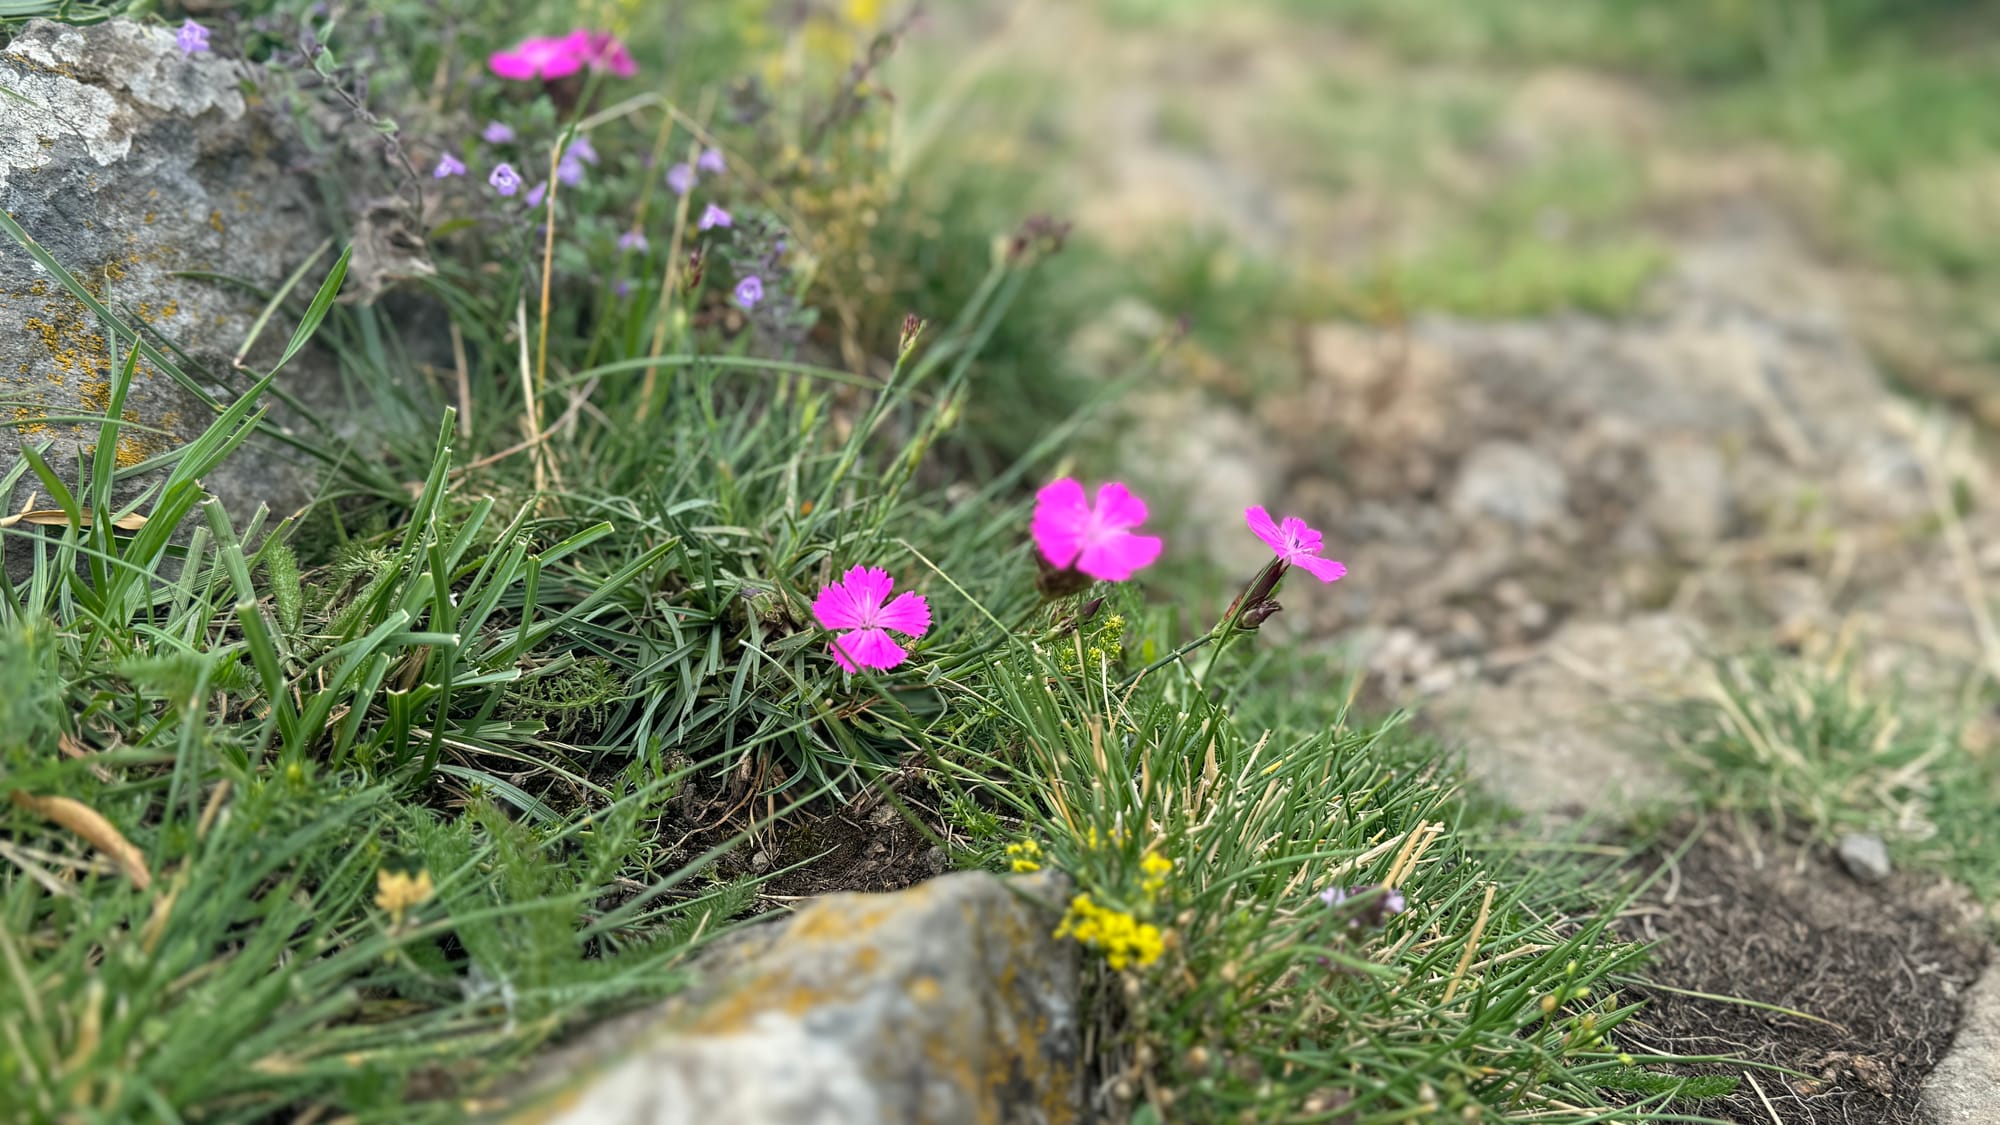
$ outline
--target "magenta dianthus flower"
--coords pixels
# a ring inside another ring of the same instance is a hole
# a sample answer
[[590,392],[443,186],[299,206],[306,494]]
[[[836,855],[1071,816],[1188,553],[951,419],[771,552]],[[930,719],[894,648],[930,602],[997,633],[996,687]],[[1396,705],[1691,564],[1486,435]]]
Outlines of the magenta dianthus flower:
[[764,285],[759,277],[752,275],[742,279],[734,289],[734,296],[740,306],[747,311],[752,309],[764,298]]
[[719,148],[711,147],[701,153],[696,162],[696,166],[700,171],[715,174],[721,174],[725,172],[726,168],[724,157]]
[[688,163],[679,163],[670,167],[665,175],[665,183],[675,195],[685,195],[696,183],[696,175],[694,170]]
[[618,77],[630,77],[637,71],[632,58],[622,42],[608,33],[579,29],[560,37],[532,37],[509,49],[493,53],[489,58],[489,68],[499,77],[512,80],[554,80],[573,74],[586,67],[596,71],[607,71]]
[[894,581],[885,570],[857,565],[820,591],[812,610],[819,625],[838,634],[828,648],[839,667],[851,673],[863,667],[881,670],[892,669],[907,659],[907,651],[889,635],[891,631],[915,638],[923,636],[931,625],[931,613],[925,597],[908,591],[889,601]]
[[1246,509],[1246,522],[1255,535],[1272,549],[1283,563],[1297,566],[1323,581],[1329,583],[1344,577],[1346,569],[1342,562],[1321,557],[1322,534],[1295,517],[1286,517],[1276,524],[1263,506],[1254,506]]
[[465,174],[467,169],[464,163],[451,153],[446,153],[441,155],[433,173],[434,179],[442,179]]
[[728,212],[713,203],[708,203],[697,225],[698,229],[704,231],[717,227],[729,228],[733,226],[733,218]]
[[1091,578],[1121,582],[1155,561],[1163,549],[1161,538],[1131,532],[1147,519],[1147,505],[1122,483],[1112,482],[1099,487],[1094,504],[1088,500],[1081,484],[1073,478],[1062,478],[1040,489],[1030,529],[1037,546],[1049,563],[1058,568],[1072,567]]
[[184,58],[209,50],[209,29],[189,18],[176,32],[176,43],[183,52]]
[[481,132],[482,139],[488,143],[497,145],[512,142],[516,136],[515,131],[509,126],[496,120],[490,121]]
[[508,163],[502,163],[495,166],[487,181],[501,196],[513,196],[522,182],[517,172]]

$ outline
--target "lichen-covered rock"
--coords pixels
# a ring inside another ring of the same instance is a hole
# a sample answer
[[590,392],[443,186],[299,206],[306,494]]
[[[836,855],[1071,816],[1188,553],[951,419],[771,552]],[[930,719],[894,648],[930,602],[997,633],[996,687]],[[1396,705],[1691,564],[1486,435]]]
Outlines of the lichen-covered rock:
[[1075,946],[1051,938],[1068,889],[1060,878],[1044,874],[1005,881],[983,873],[960,873],[893,894],[827,896],[782,922],[753,928],[703,959],[701,987],[659,1009],[626,1018],[541,1063],[531,1087],[586,1072],[591,1076],[517,1116],[515,1121],[568,1125],[879,1125],[886,1122],[937,1125],[1061,1125],[1081,1117]]
[[[331,234],[309,180],[291,170],[302,156],[287,116],[258,99],[249,67],[209,54],[184,55],[167,29],[117,19],[86,28],[36,21],[20,32],[0,57],[0,206],[104,305],[167,350],[183,350],[179,366],[213,398],[227,404],[255,379],[231,363],[264,305],[256,290],[272,292]],[[10,238],[0,237],[0,472],[14,464],[20,445],[49,443],[51,464],[73,482],[78,455],[89,455],[112,390],[114,353],[96,316]],[[136,465],[197,437],[213,418],[214,407],[142,358],[123,408],[115,460],[122,468]],[[244,514],[264,502],[283,515],[308,499],[309,469],[266,443],[252,443],[203,482],[233,511]],[[309,404],[328,407],[336,400],[335,374],[327,358],[310,350],[294,359],[280,379],[287,391]],[[245,362],[258,373],[274,362],[292,328],[281,312]],[[0,500],[19,508],[31,484]],[[311,276],[301,286],[308,297],[320,278]]]

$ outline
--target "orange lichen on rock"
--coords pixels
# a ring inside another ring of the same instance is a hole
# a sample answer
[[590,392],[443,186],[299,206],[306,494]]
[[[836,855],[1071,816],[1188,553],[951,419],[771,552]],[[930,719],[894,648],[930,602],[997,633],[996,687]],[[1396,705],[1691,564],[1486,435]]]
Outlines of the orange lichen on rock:
[[28,435],[42,435],[49,431],[48,425],[40,420],[46,416],[42,410],[25,406],[16,406],[13,411],[14,423],[12,427],[17,433]]

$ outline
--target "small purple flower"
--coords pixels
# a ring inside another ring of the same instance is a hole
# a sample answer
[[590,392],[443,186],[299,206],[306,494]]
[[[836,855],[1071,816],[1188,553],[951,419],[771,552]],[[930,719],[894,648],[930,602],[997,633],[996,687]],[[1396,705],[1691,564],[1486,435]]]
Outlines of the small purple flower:
[[512,196],[517,192],[522,181],[518,173],[508,163],[501,163],[494,168],[488,179],[489,184],[502,196]]
[[1347,887],[1329,887],[1317,896],[1328,908],[1338,908],[1358,901],[1358,905],[1347,919],[1347,928],[1351,930],[1363,928],[1377,929],[1385,925],[1388,919],[1406,911],[1408,905],[1404,894],[1397,888],[1374,885]]
[[566,153],[559,163],[556,172],[557,177],[564,185],[575,186],[581,183],[585,174],[584,163],[574,158],[573,153]]
[[733,218],[728,212],[713,203],[708,203],[697,225],[698,230],[704,231],[717,227],[729,228],[733,226]]
[[565,153],[565,159],[575,158],[586,164],[593,165],[599,163],[599,156],[587,137],[579,134],[575,136]]
[[764,298],[764,285],[759,277],[752,275],[744,278],[735,286],[734,295],[738,304],[746,311],[752,310]]
[[696,177],[694,169],[686,163],[679,163],[670,167],[665,176],[665,183],[675,195],[684,195],[695,185]]
[[548,181],[539,182],[525,197],[525,204],[530,208],[535,208],[540,206],[545,198],[548,190]]
[[725,172],[726,167],[723,155],[719,148],[711,147],[701,153],[696,163],[697,168],[701,171],[713,174],[721,174]]
[[493,120],[488,123],[481,133],[482,139],[488,143],[496,145],[510,143],[516,138],[516,132],[506,124]]
[[189,18],[176,32],[176,42],[184,54],[184,58],[190,57],[194,54],[209,51],[209,29]]
[[631,284],[629,280],[621,279],[614,283],[613,289],[614,293],[618,298],[623,299],[629,296],[631,292]]
[[634,251],[643,254],[649,251],[649,242],[647,238],[642,232],[635,229],[626,232],[619,237],[617,245],[621,251]]
[[434,179],[440,179],[463,175],[467,170],[465,164],[454,155],[450,153],[444,153],[440,158],[433,173]]

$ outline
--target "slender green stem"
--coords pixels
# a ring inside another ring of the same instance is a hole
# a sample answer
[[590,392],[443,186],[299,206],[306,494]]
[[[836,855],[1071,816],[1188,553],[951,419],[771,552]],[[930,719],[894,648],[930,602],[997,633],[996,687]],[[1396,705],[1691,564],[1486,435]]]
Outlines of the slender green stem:
[[1218,630],[1211,630],[1177,648],[1172,652],[1148,665],[1124,681],[1126,685],[1135,683],[1150,673],[1174,662],[1204,644],[1216,639]]

